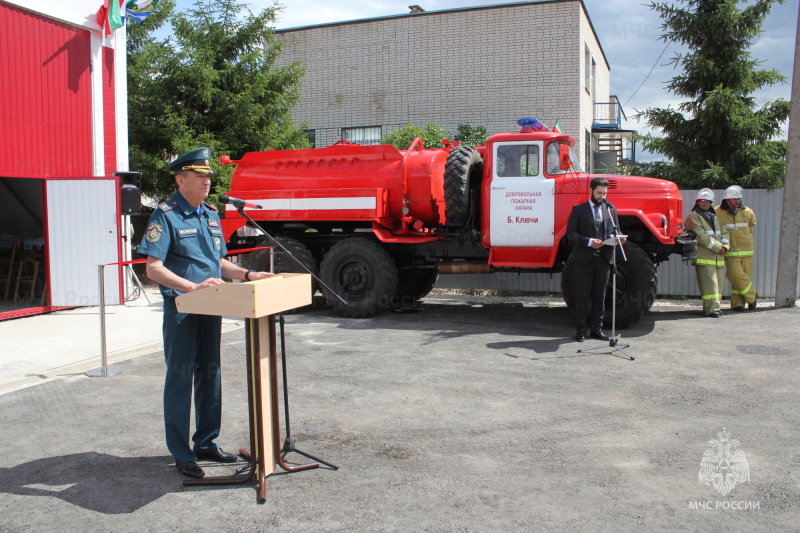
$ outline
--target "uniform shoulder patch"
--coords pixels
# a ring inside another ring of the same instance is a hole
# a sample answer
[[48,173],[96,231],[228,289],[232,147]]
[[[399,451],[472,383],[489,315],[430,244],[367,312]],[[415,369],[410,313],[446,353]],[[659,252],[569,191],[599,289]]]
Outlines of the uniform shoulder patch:
[[159,209],[160,209],[165,212],[167,212],[176,208],[178,203],[170,201],[166,201],[158,205]]
[[163,229],[161,225],[157,223],[150,223],[147,228],[145,236],[147,241],[151,243],[155,243],[160,239],[163,232]]
[[219,210],[216,206],[212,204],[207,202],[203,202],[205,206],[215,212],[219,212]]

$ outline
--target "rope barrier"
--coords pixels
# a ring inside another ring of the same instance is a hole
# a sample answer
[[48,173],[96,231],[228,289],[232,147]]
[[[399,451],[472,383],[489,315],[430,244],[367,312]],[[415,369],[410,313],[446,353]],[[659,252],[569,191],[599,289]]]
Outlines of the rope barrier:
[[[85,374],[92,377],[102,377],[119,374],[122,370],[117,367],[108,367],[107,362],[107,343],[105,317],[105,302],[104,269],[107,266],[125,266],[129,268],[132,276],[139,289],[145,296],[149,305],[152,305],[139,279],[130,265],[147,263],[147,259],[132,260],[102,264],[98,266],[99,300],[100,330],[101,328],[101,367],[90,370]],[[270,249],[273,247],[257,247],[253,248],[239,249],[228,251],[227,256],[231,256],[261,250]]]

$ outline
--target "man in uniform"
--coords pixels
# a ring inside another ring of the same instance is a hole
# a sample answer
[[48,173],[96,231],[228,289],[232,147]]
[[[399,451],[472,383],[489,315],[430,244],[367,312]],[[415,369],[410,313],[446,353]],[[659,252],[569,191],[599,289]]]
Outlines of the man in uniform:
[[[605,201],[609,184],[605,178],[594,178],[590,183],[590,200],[573,206],[568,222],[567,237],[572,244],[572,251],[568,259],[566,268],[570,268],[574,274],[571,278],[575,280],[573,312],[576,326],[576,341],[583,342],[588,328],[591,337],[603,340],[610,340],[601,329],[603,321],[606,289],[615,247],[607,245],[603,242],[613,235],[614,227],[619,228],[616,210]],[[624,244],[626,239],[622,236],[619,243]]]
[[753,210],[742,204],[742,188],[734,184],[725,190],[721,204],[715,208],[718,219],[728,232],[730,240],[730,246],[725,255],[726,275],[731,284],[731,307],[734,311],[741,312],[745,311],[745,304],[751,311],[757,307],[757,296],[751,280],[754,249],[753,229],[756,223],[756,218]]
[[723,283],[723,270],[725,263],[723,258],[729,245],[728,234],[715,215],[715,210],[711,206],[714,199],[714,193],[709,188],[704,188],[697,192],[695,205],[684,224],[685,229],[695,233],[697,241],[697,257],[691,261],[695,266],[698,286],[703,304],[703,312],[707,317],[717,318],[721,317],[720,302]]
[[[208,161],[212,152],[207,148],[198,148],[176,159],[167,168],[175,174],[177,191],[171,199],[159,205],[151,216],[145,237],[137,251],[147,257],[147,276],[158,283],[163,297],[163,335],[166,372],[163,403],[167,447],[175,459],[177,468],[183,475],[200,478],[205,474],[197,464],[198,459],[226,462],[236,462],[236,456],[223,451],[216,443],[221,424],[221,384],[220,361],[221,317],[178,313],[174,299],[181,294],[224,283],[222,277],[250,281],[270,277],[271,273],[245,270],[224,259],[227,252],[216,207],[203,201],[209,195],[213,173]],[[190,417],[193,388],[195,411],[195,432],[192,437],[193,447],[189,443]]]

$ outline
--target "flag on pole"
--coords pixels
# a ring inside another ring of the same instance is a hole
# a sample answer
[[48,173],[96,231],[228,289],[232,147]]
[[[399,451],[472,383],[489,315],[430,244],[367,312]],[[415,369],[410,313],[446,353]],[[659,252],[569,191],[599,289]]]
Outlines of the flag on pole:
[[559,120],[556,120],[556,121],[553,127],[552,131],[558,133],[562,133],[561,125],[560,124]]
[[110,0],[109,13],[108,18],[109,26],[112,31],[121,27],[124,25],[121,12],[121,5],[124,0]]
[[128,0],[125,6],[126,15],[134,22],[140,23],[153,13],[153,9],[158,6],[159,0]]
[[98,10],[96,14],[97,22],[101,27],[105,36],[110,35],[112,31],[123,26],[123,22],[120,10],[123,0],[104,0],[103,4]]

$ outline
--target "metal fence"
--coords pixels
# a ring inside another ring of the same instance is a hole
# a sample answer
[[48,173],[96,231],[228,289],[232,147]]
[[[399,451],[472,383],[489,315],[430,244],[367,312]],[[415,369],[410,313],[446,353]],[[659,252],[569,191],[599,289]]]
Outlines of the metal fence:
[[[773,190],[756,189],[744,191],[743,203],[755,211],[757,222],[754,233],[755,247],[753,282],[760,297],[774,297],[776,280],[783,194],[783,190]],[[561,274],[532,274],[503,272],[491,274],[440,275],[435,288],[505,290],[560,293]],[[659,265],[657,294],[663,296],[678,296],[699,297],[696,281],[694,267],[683,263],[676,254],[668,261]],[[684,219],[692,209],[697,191],[680,191],[684,202]],[[715,206],[722,198],[723,190],[715,190]],[[726,280],[723,294],[730,295],[730,286]]]

